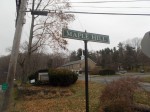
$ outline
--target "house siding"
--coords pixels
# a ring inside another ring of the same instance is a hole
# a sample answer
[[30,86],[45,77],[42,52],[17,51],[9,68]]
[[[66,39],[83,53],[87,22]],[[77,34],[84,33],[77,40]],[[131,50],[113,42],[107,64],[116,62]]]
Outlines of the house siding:
[[[75,63],[70,62],[70,64],[68,63],[62,66],[61,68],[63,68],[73,71],[77,72],[82,71],[84,71],[85,67],[85,60],[79,60],[77,61],[73,62]],[[96,63],[90,59],[88,57],[88,65],[89,71],[96,67]]]

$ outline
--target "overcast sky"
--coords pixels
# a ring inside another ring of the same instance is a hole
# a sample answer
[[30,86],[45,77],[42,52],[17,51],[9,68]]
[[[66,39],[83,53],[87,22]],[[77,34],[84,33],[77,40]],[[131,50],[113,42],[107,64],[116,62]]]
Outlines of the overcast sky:
[[[93,42],[89,42],[88,45],[88,49],[91,50],[99,50],[103,48],[109,47],[111,48],[118,45],[119,42],[122,42],[136,37],[143,38],[144,34],[150,30],[150,16],[127,16],[109,15],[105,15],[75,14],[76,20],[68,27],[71,29],[80,31],[84,31],[86,30],[87,32],[100,34],[109,35],[110,40],[110,44],[105,44]],[[149,13],[150,15],[150,2],[148,1],[138,1],[136,2],[123,2],[119,3],[119,2],[98,3],[94,4],[90,3],[72,3],[73,8],[70,10],[75,11],[93,12],[108,13]],[[12,45],[14,36],[15,26],[15,18],[16,12],[15,0],[1,0],[0,9],[0,16],[1,14],[0,23],[0,56],[3,55],[7,54],[6,49],[13,46]],[[84,49],[84,41],[66,39],[70,42],[69,43],[68,48],[71,50],[76,50],[80,48]],[[30,24],[25,24],[22,36],[22,40],[27,40],[27,39],[29,32]],[[79,2],[86,1],[93,2],[94,0],[72,0],[74,2],[81,1]],[[107,0],[96,0],[94,1],[109,1]],[[117,0],[113,0],[111,1],[115,1]],[[135,0],[131,0],[129,1],[133,1]],[[119,0],[122,1],[124,0]],[[116,8],[111,8],[114,7]],[[133,8],[136,7],[138,8]],[[143,8],[146,7],[148,8]],[[29,19],[31,18],[26,18]]]

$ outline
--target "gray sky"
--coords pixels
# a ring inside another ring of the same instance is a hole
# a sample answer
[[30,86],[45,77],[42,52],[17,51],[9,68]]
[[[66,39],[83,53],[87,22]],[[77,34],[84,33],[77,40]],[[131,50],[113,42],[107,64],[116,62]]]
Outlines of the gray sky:
[[[128,40],[126,39],[131,39],[135,37],[139,37],[142,38],[146,32],[150,31],[150,16],[122,16],[102,15],[95,15],[79,14],[75,14],[76,18],[76,20],[71,24],[69,28],[75,30],[81,31],[85,31],[86,30],[87,32],[100,34],[109,35],[110,40],[110,44],[106,44],[91,42],[88,43],[88,49],[91,50],[99,50],[103,48],[109,47],[111,48],[118,45],[119,42],[122,42]],[[15,17],[16,13],[15,4],[15,0],[1,0],[0,9],[1,9],[0,16],[1,14],[0,27],[0,56],[3,55],[7,54],[6,49],[12,46],[14,36],[15,26]],[[71,10],[75,11],[96,12],[100,12],[111,13],[109,12],[116,13],[149,13],[150,15],[150,8],[124,8],[127,7],[149,7],[150,2],[146,1],[144,2],[140,1],[142,2],[131,2],[127,3],[123,2],[119,3],[115,2],[116,3],[106,3],[88,4],[78,4],[72,3],[73,8]],[[79,48],[84,48],[84,44],[83,41],[66,39],[70,42],[69,43],[68,48],[71,50],[76,50]],[[22,39],[22,41],[28,37],[30,25],[27,23],[24,27]],[[125,7],[123,8],[109,8],[111,7]],[[31,14],[26,15],[27,20],[31,18],[27,17]],[[109,1],[107,0],[94,0],[97,1]],[[95,8],[97,7],[108,7],[106,8]],[[84,0],[73,0],[76,1],[86,1]],[[81,7],[73,7],[75,6],[83,6]],[[95,1],[93,0],[85,0],[88,1]],[[124,0],[119,0],[122,1]]]
[[0,56],[4,54],[6,54],[6,48],[10,47],[12,46],[12,42],[14,37],[15,23],[15,0],[1,0],[0,7]]

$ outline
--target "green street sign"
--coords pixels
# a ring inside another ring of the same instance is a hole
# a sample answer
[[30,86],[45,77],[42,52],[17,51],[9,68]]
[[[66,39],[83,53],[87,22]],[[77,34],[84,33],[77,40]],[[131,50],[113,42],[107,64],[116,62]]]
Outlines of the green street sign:
[[2,86],[2,90],[5,90],[3,91],[7,90],[8,86],[8,84],[7,83],[3,83]]
[[110,43],[109,38],[109,36],[108,35],[96,34],[83,32],[72,30],[63,28],[62,31],[62,36],[63,38],[67,38],[81,40],[93,41],[93,42],[108,43],[109,44]]

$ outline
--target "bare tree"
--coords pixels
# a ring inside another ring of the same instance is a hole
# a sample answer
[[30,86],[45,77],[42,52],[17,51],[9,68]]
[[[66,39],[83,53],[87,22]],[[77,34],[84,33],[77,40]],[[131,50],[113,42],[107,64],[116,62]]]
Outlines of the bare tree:
[[[45,53],[42,49],[42,51],[37,49],[36,52],[33,52],[30,58],[30,63],[27,63],[28,54],[27,51],[27,43],[25,43],[20,46],[20,52],[18,58],[18,64],[17,68],[18,68],[16,75],[16,78],[21,80],[22,84],[26,82],[27,80],[27,74],[29,75],[34,72],[40,69],[46,69],[51,68],[49,67],[55,68],[59,67],[64,64],[65,60],[65,59],[67,56],[67,52],[64,53],[54,52],[50,54]],[[31,70],[29,74],[28,73],[27,68],[28,70],[28,66],[30,66],[30,70]]]
[[61,37],[62,28],[67,28],[68,24],[72,21],[74,20],[74,15],[70,14],[67,14],[63,13],[63,10],[69,10],[70,6],[68,2],[68,0],[35,0],[34,6],[32,3],[32,10],[55,10],[59,13],[52,12],[52,13],[50,12],[47,17],[39,16],[40,15],[36,16],[32,15],[31,27],[33,27],[33,29],[31,28],[29,41],[28,50],[29,55],[33,52],[45,46],[49,46],[54,49],[61,48],[66,49],[66,47],[67,41],[62,38]]
[[62,66],[64,63],[65,65],[65,63],[67,60],[69,56],[68,56],[64,53],[60,53],[56,52],[50,55],[48,55],[48,57],[47,66],[51,68],[56,68]]
[[141,56],[141,52],[142,54],[141,49],[141,38],[135,37],[135,38],[127,40],[125,44],[127,45],[125,46],[128,46],[132,47],[134,49],[134,53],[133,54],[129,54],[128,56],[132,57],[130,56],[132,55],[133,58],[132,61],[134,60],[134,67],[136,68],[136,72],[137,71],[139,67],[140,67],[142,62],[140,61],[141,59],[140,60]]
[[132,46],[137,52],[140,48],[141,50],[141,38],[135,37],[135,38],[127,40],[127,41],[124,43],[129,45]]
[[28,64],[27,69],[28,74],[32,73],[31,72],[30,66],[31,64],[31,54],[34,53],[41,51],[47,46],[48,46],[52,49],[66,49],[67,41],[62,38],[62,28],[67,28],[69,23],[74,20],[74,15],[70,14],[67,14],[63,13],[63,10],[68,10],[70,9],[70,5],[68,1],[69,0],[33,0],[32,7],[32,11],[35,10],[42,10],[40,11],[49,10],[54,10],[58,12],[50,12],[48,15],[48,16],[32,15],[31,26],[30,34],[29,38],[28,49],[28,54],[26,63]]

